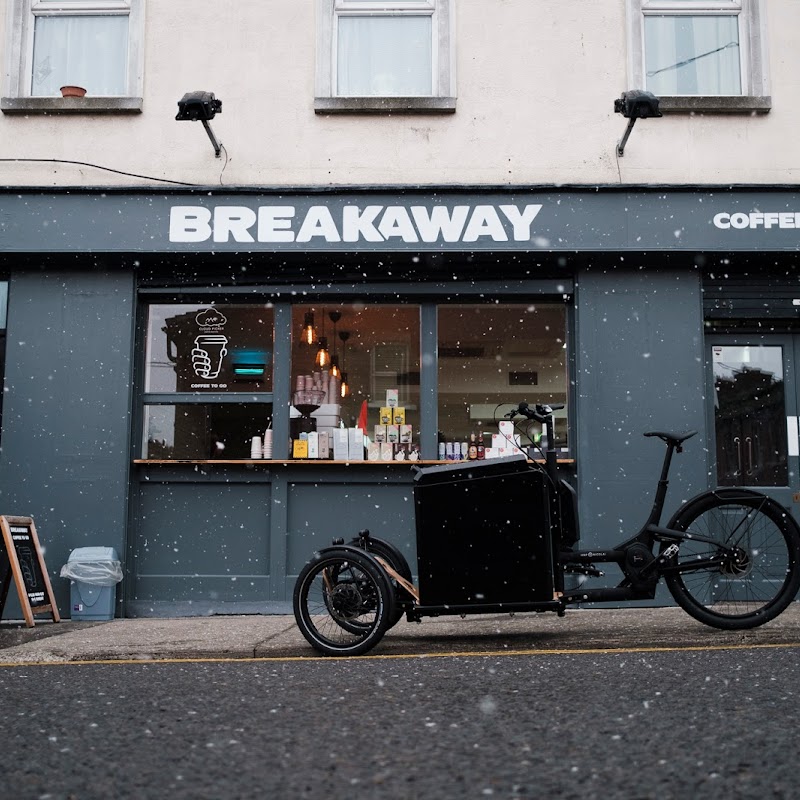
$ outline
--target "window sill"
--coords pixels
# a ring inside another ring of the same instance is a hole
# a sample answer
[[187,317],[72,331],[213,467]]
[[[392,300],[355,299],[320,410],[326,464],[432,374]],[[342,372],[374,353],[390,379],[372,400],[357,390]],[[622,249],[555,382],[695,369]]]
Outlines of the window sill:
[[701,113],[766,114],[772,109],[771,96],[660,96],[659,101],[659,108],[662,112]]
[[109,114],[142,113],[143,99],[139,97],[92,97],[72,98],[50,97],[1,97],[0,102],[0,111],[6,114]]
[[314,104],[315,113],[320,114],[347,113],[410,113],[437,114],[454,113],[456,109],[456,97],[316,97]]

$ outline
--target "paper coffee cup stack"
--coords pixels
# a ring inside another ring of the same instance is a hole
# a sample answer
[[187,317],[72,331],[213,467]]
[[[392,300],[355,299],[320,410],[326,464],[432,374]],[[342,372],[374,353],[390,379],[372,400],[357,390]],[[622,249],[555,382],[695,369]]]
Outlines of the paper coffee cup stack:
[[251,459],[261,459],[263,456],[262,436],[253,436],[251,443]]
[[262,453],[264,459],[271,459],[272,457],[273,432],[272,429],[266,429],[263,439],[263,446]]

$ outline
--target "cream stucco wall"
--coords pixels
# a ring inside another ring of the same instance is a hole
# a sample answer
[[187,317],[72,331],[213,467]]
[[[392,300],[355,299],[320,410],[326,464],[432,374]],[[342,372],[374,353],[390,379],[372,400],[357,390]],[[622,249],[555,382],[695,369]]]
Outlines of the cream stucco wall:
[[[625,0],[458,0],[456,17],[458,106],[455,115],[318,115],[314,113],[315,0],[147,0],[143,113],[130,115],[0,115],[2,158],[74,159],[151,177],[207,185],[495,184],[800,183],[800,5],[796,0],[770,0],[766,3],[772,111],[764,115],[673,115],[637,123],[622,159],[615,159],[615,146],[627,122],[613,111],[613,100],[628,87]],[[1,185],[132,185],[153,183],[86,167],[2,161]],[[216,159],[200,124],[174,122],[177,99],[190,90],[211,90],[223,101],[223,112],[211,123],[229,159]],[[8,1],[0,3],[0,43],[7,43]]]

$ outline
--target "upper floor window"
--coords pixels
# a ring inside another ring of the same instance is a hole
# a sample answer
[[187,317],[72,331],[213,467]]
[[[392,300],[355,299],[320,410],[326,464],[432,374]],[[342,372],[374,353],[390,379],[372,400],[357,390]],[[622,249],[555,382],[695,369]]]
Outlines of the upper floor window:
[[757,0],[629,0],[630,16],[631,88],[643,88],[662,98],[661,107],[666,110],[768,111],[771,105],[766,76],[765,30],[762,4]]
[[318,34],[316,111],[453,111],[455,107],[455,78],[453,36],[453,0],[396,0],[389,2],[374,0],[318,0]]
[[60,98],[62,86],[80,86],[87,91],[80,104],[70,104],[69,110],[141,110],[143,35],[143,0],[10,0],[10,17],[8,46],[10,69],[2,107],[4,111],[67,110],[53,105],[51,98]]

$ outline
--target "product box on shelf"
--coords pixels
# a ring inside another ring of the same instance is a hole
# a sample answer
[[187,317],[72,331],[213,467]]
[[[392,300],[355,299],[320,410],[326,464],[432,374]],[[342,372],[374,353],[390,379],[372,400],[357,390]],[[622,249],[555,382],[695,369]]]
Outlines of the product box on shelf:
[[348,430],[344,428],[335,428],[333,431],[333,456],[335,461],[347,461],[349,452],[349,441]]
[[308,440],[296,439],[298,440],[293,440],[293,448],[292,457],[295,459],[308,459]]
[[347,428],[348,436],[348,459],[352,461],[364,460],[364,440],[363,431],[359,428]]
[[387,434],[386,425],[380,425],[374,425],[374,441],[378,443],[382,443],[387,441]]
[[318,432],[308,432],[308,459],[319,459],[319,436]]
[[330,434],[326,431],[318,431],[318,457],[321,459],[330,459]]
[[405,424],[405,407],[395,407],[392,411],[392,423],[396,425],[400,425]]
[[402,444],[410,444],[412,441],[412,426],[409,424],[403,424],[399,426],[399,442]]
[[387,442],[393,444],[397,444],[399,441],[399,425],[387,425]]
[[386,406],[393,408],[397,407],[399,400],[399,389],[387,389],[386,394]]
[[370,442],[367,448],[367,460],[372,461],[379,461],[381,456],[381,444],[376,442]]
[[392,423],[393,419],[393,409],[389,407],[381,407],[379,413],[379,423],[383,425],[387,425]]
[[380,455],[382,461],[392,461],[394,457],[394,448],[393,443],[385,442],[380,445]]

